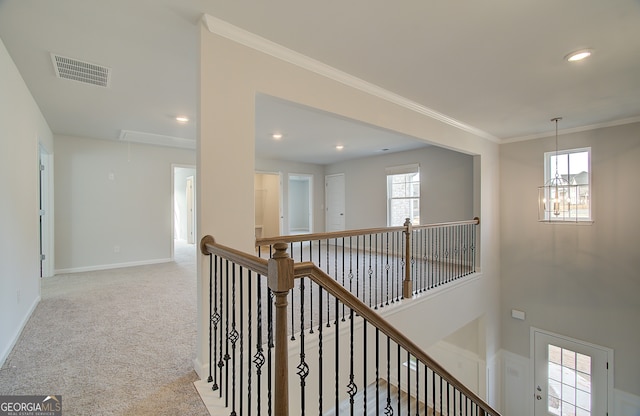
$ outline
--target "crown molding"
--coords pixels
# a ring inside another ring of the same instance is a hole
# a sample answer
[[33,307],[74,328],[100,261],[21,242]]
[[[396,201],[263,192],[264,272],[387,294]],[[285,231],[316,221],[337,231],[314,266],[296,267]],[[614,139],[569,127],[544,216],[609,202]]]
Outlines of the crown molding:
[[[603,128],[613,127],[628,124],[640,122],[640,116],[636,116],[634,117],[611,121],[576,127],[574,128],[564,129],[558,130],[558,135],[563,135],[587,131]],[[546,132],[532,135],[517,137],[501,140],[500,143],[503,144],[518,142],[537,139],[553,136],[555,131]]]
[[310,71],[343,84],[436,120],[456,128],[499,144],[501,142],[498,138],[486,132],[443,114],[411,100],[325,64],[319,61],[297,52],[208,14],[204,14],[202,20],[206,28],[212,33],[226,38],[289,63]]

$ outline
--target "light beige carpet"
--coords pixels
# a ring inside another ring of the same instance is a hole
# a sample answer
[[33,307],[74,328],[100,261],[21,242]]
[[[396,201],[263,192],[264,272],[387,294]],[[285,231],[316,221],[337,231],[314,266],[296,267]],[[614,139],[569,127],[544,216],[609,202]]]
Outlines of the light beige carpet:
[[0,371],[0,395],[62,394],[63,415],[209,415],[193,384],[197,377],[192,365],[196,343],[196,287],[195,246],[177,243],[175,261],[161,264],[63,275],[42,279],[42,299]]

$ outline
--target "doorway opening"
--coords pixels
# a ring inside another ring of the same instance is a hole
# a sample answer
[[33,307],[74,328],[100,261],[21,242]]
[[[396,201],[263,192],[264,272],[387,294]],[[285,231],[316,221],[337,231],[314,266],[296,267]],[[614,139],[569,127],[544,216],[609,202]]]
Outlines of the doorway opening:
[[307,174],[289,174],[288,185],[288,234],[309,234],[313,232],[313,204],[312,199],[313,191],[313,175]]
[[173,218],[172,258],[175,258],[175,245],[178,243],[191,245],[196,243],[196,186],[195,182],[196,174],[196,170],[195,166],[185,165],[173,165],[172,170],[173,185],[172,192],[172,220]]
[[52,156],[42,144],[39,144],[39,225],[40,277],[50,277],[54,275],[54,253],[53,249],[54,245],[53,238],[53,176],[52,171],[53,163]]
[[282,235],[284,226],[284,218],[282,206],[282,181],[280,173],[255,173],[254,177],[255,229],[255,238],[268,237],[273,237]]

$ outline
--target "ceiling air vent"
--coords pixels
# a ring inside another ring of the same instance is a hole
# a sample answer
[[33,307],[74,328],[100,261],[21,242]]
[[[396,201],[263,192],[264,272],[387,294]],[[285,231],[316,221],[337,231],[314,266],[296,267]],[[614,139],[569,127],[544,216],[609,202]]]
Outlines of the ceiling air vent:
[[57,77],[76,81],[88,84],[104,87],[109,87],[110,83],[111,69],[106,67],[54,54],[51,54],[55,71]]

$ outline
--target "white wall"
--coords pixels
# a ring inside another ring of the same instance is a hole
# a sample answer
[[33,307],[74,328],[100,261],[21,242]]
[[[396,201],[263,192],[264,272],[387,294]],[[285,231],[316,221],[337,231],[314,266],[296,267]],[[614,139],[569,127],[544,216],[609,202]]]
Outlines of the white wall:
[[172,164],[194,164],[195,152],[187,150],[122,142],[63,136],[55,136],[56,236],[55,240],[56,268],[57,272],[70,272],[166,261],[171,258],[172,230],[173,225],[171,192],[172,188]]
[[420,208],[421,224],[472,219],[474,215],[474,185],[473,156],[434,146],[429,146],[421,149],[353,160],[327,166],[326,174],[345,173],[345,183],[346,229],[354,229],[387,226],[387,195],[386,168],[396,166],[416,163],[420,164],[421,190],[421,204]]
[[[637,123],[559,136],[559,149],[591,147],[592,166],[592,198],[594,223],[590,225],[563,224],[555,225],[537,222],[537,187],[543,183],[543,153],[555,149],[555,137],[500,145],[502,218],[501,223],[501,245],[503,345],[513,355],[530,357],[530,326],[535,327],[614,349],[614,388],[640,396],[640,361],[638,357],[640,308],[640,257],[638,253],[640,242],[640,228],[638,180],[640,176],[640,123]],[[514,308],[526,312],[526,321],[512,319],[509,312]]]
[[39,175],[38,169],[39,151],[39,141],[49,152],[53,152],[52,133],[1,40],[0,41],[0,217],[0,365],[4,362],[23,327],[40,298],[39,239],[39,204],[38,197]]
[[[422,114],[285,61],[244,46],[210,32],[203,25],[200,40],[200,114],[198,164],[199,172],[200,198],[198,207],[200,234],[213,234],[220,243],[248,252],[253,252],[253,196],[255,95],[262,93],[347,117],[384,128],[394,130],[442,146],[481,158],[479,191],[480,211],[473,213],[481,217],[482,274],[473,287],[473,302],[457,304],[452,319],[466,323],[481,316],[486,317],[486,352],[492,358],[499,349],[499,296],[498,195],[498,146],[494,143]],[[207,331],[209,320],[204,310],[207,300],[207,265],[202,258],[199,267],[200,284],[199,309],[199,341],[196,367],[202,375],[207,361]],[[234,175],[234,184],[215,179],[223,175]],[[221,196],[235,203],[229,204],[220,203]]]

